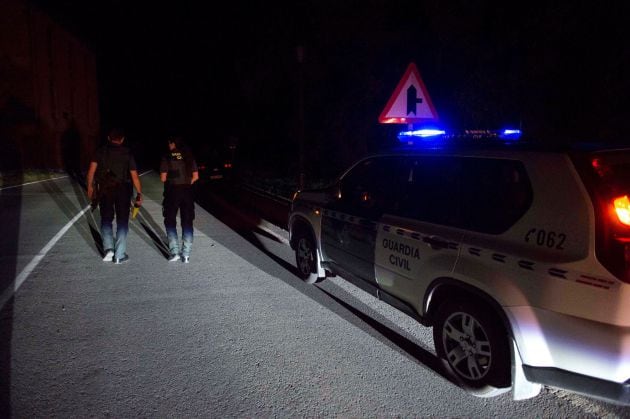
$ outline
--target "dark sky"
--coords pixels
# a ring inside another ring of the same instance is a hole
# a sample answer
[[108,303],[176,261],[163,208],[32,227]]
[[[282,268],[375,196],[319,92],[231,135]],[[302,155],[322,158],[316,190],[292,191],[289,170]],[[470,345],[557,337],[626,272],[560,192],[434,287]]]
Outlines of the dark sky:
[[[245,143],[265,144],[270,150],[291,148],[298,131],[298,90],[300,73],[304,81],[305,131],[314,152],[348,154],[374,147],[399,127],[378,125],[377,119],[408,64],[415,61],[444,124],[462,127],[491,128],[512,124],[541,138],[595,139],[616,140],[624,136],[630,109],[630,9],[625,2],[570,1],[542,2],[321,0],[284,2],[236,0],[222,3],[179,1],[172,2],[37,0],[88,42],[98,54],[103,123],[121,122],[142,137],[158,137],[170,130],[179,130],[198,143],[222,141],[233,135]],[[302,68],[296,62],[296,45],[304,45],[305,59]]]

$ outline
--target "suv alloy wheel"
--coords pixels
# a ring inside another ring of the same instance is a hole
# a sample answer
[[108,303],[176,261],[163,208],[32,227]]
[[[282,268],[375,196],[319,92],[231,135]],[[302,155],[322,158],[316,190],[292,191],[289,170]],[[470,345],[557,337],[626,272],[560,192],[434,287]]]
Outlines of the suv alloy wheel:
[[447,361],[449,372],[458,382],[462,382],[474,395],[485,397],[493,396],[509,390],[511,384],[510,379],[510,351],[507,336],[504,330],[487,310],[483,310],[481,302],[470,302],[461,300],[443,302],[437,312],[433,330],[435,347],[439,357]]
[[301,233],[297,240],[297,245],[295,250],[296,258],[296,263],[300,277],[308,284],[312,284],[316,282],[318,278],[316,271],[315,263],[317,258],[315,245],[313,240],[308,236],[302,233]]

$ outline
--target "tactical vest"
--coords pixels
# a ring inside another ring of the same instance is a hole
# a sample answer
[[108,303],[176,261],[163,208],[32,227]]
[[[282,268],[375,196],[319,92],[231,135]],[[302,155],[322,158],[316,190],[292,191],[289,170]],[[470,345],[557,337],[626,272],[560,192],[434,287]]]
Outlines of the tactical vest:
[[178,150],[173,150],[167,154],[168,171],[167,174],[167,182],[172,185],[190,185],[191,180],[184,153]]
[[122,182],[128,182],[130,177],[129,173],[130,167],[130,149],[124,146],[112,146],[108,144],[101,151],[99,156],[96,177],[97,182],[107,178],[109,181]]

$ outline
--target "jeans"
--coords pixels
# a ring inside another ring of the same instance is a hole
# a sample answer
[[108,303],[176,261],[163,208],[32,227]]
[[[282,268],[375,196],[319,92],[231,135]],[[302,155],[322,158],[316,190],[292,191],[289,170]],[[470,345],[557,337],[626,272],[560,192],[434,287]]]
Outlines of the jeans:
[[[126,254],[126,243],[128,232],[128,225],[132,193],[132,187],[130,183],[122,183],[111,191],[103,193],[100,199],[99,203],[101,219],[101,230],[102,242],[104,251],[113,250],[115,259],[122,259]],[[116,222],[116,236],[114,241],[113,222],[115,218]]]
[[165,185],[163,207],[164,222],[165,226],[169,250],[171,255],[175,255],[179,254],[180,245],[177,229],[177,222],[176,218],[179,210],[181,220],[182,238],[181,256],[186,257],[190,255],[193,241],[193,221],[195,216],[194,209],[194,199],[192,186],[188,185]]

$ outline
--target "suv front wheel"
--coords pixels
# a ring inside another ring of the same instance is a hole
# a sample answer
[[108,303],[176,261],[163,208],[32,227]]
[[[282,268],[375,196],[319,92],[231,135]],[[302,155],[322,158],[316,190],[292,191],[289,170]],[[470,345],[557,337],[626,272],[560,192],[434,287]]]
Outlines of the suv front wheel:
[[316,270],[317,252],[314,240],[308,235],[301,233],[297,238],[295,250],[296,260],[296,264],[300,278],[305,282],[309,284],[313,284],[318,280],[317,269]]
[[443,302],[437,311],[433,328],[434,342],[438,357],[446,361],[449,373],[471,393],[481,397],[491,397],[508,391],[511,385],[510,350],[508,343],[509,341],[504,329],[496,319],[480,302],[460,300]]

